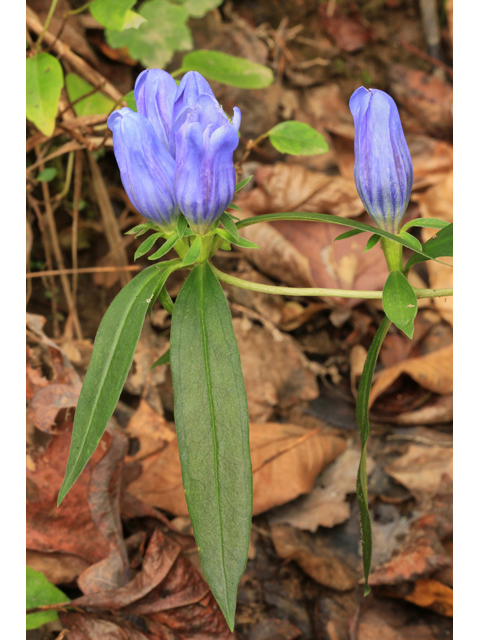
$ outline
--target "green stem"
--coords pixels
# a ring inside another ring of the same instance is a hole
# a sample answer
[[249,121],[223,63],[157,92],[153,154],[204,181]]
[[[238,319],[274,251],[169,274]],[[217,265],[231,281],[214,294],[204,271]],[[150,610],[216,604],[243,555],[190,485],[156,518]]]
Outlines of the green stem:
[[403,249],[402,245],[391,240],[383,237],[381,237],[380,240],[381,246],[384,253],[388,268],[390,272],[398,270],[402,271],[403,269],[402,255]]
[[[212,268],[218,279],[228,284],[244,289],[275,295],[336,297],[364,299],[382,299],[382,291],[365,291],[338,289],[316,288],[305,288],[283,287],[256,283],[244,280],[221,272],[212,265]],[[447,297],[453,295],[453,289],[424,289],[414,288],[417,298]]]
[[42,41],[45,33],[49,26],[52,18],[55,11],[58,0],[52,0],[50,8],[47,15],[45,23],[38,39],[35,46],[35,54],[37,54],[39,50]]

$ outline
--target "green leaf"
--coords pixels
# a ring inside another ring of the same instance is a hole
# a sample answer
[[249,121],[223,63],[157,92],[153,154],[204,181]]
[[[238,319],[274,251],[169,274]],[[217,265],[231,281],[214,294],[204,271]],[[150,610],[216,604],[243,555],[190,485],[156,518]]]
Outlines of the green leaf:
[[258,249],[259,247],[258,245],[246,239],[239,236],[235,237],[226,230],[224,229],[218,228],[213,232],[232,244],[245,248]]
[[355,229],[348,231],[341,234],[337,236],[334,240],[334,242],[340,240],[346,239],[362,233],[364,233],[364,231],[356,229]]
[[422,247],[424,255],[415,255],[410,258],[405,267],[404,271],[408,272],[415,264],[431,259],[435,259],[441,257],[453,257],[453,224],[449,224],[448,226],[442,229],[434,236],[424,243],[423,247]]
[[156,367],[161,365],[170,363],[170,348],[150,367],[150,371]]
[[165,255],[175,245],[178,240],[177,234],[176,233],[166,240],[166,241],[159,250],[155,252],[155,253],[148,257],[149,260],[155,260],[159,259]]
[[137,112],[137,108],[135,99],[134,94],[134,90],[132,90],[125,95],[123,99],[124,99],[127,104],[127,106],[135,112]]
[[411,248],[415,247],[417,250],[422,251],[422,245],[420,241],[416,238],[410,234],[404,231],[399,232],[399,236],[407,242],[407,244],[410,244],[410,248]]
[[357,478],[357,498],[359,509],[365,583],[365,597],[370,591],[368,580],[372,557],[372,529],[368,506],[368,498],[366,464],[366,449],[369,433],[369,400],[372,383],[373,375],[381,346],[391,324],[389,318],[384,318],[369,348],[363,371],[359,383],[356,407],[356,419],[361,441],[361,456]]
[[184,215],[182,214],[181,213],[177,220],[176,229],[178,239],[182,239],[184,236],[188,226],[188,222]]
[[63,72],[60,62],[54,57],[46,52],[26,59],[26,116],[45,136],[51,136],[54,131],[59,99],[63,83]]
[[232,203],[228,205],[227,209],[232,209],[237,211],[241,211],[241,208],[237,205]]
[[[263,222],[270,222],[278,220],[294,220],[314,222],[323,222],[345,226],[379,235],[392,240],[411,249],[423,257],[424,260],[429,258],[421,251],[417,249],[415,244],[399,236],[395,235],[373,226],[350,219],[328,214],[313,213],[307,212],[281,212],[283,213],[263,214],[244,219],[237,223],[237,227],[239,230],[244,227]],[[446,230],[442,230],[440,233]]]
[[157,266],[161,269],[161,274],[159,278],[156,283],[155,289],[152,295],[148,301],[149,304],[148,309],[148,314],[151,315],[152,309],[157,299],[161,294],[162,291],[169,276],[176,270],[182,267],[182,262],[179,258],[164,262]]
[[[236,193],[244,187],[253,177],[254,176],[249,176],[238,183],[235,188],[235,193]],[[233,205],[228,205],[231,206]]]
[[252,512],[252,476],[249,447],[247,400],[236,339],[233,330],[230,311],[223,291],[209,264],[205,263],[194,267],[179,293],[172,318],[171,337],[171,365],[175,405],[175,419],[185,495],[204,574],[229,626],[233,630],[238,582],[246,567]]
[[159,300],[162,305],[167,312],[171,315],[173,314],[174,304],[165,286],[161,289],[159,296]]
[[258,89],[270,86],[275,80],[271,69],[263,65],[218,51],[204,50],[199,50],[186,54],[183,58],[180,72],[197,71],[206,78],[232,86],[248,89]]
[[[54,585],[48,581],[44,574],[26,566],[26,608],[28,609],[46,605],[69,602],[69,598],[59,589]],[[56,611],[45,611],[37,613],[29,614],[26,617],[26,629],[29,630],[37,628],[46,623],[57,619],[58,615]]]
[[424,219],[419,219],[413,220],[407,223],[402,227],[401,232],[404,232],[408,229],[412,227],[422,227],[427,228],[442,229],[448,226],[448,222],[439,219],[431,218]]
[[294,121],[286,121],[275,126],[268,132],[268,136],[273,146],[280,152],[295,155],[313,155],[326,153],[329,149],[327,144],[323,136],[309,125],[305,123]]
[[216,8],[222,4],[223,0],[178,0],[185,8],[188,12],[190,16],[197,18],[203,17],[206,13]]
[[56,176],[57,174],[57,169],[53,167],[47,167],[42,171],[38,174],[37,179],[38,182],[49,182],[53,180]]
[[380,236],[377,234],[373,234],[368,240],[366,244],[366,248],[365,248],[364,252],[367,252],[373,248],[380,240]]
[[134,60],[139,60],[146,68],[164,68],[171,59],[175,51],[190,50],[193,46],[193,41],[187,22],[189,15],[185,7],[161,0],[150,0],[140,5],[139,14],[147,21],[135,29],[130,29],[122,31],[116,31],[108,29],[105,32],[108,44],[114,48],[127,47],[130,55]]
[[[161,233],[155,233],[150,236],[139,246],[134,255],[134,260],[136,260],[142,256],[150,250],[158,239],[164,235]],[[163,249],[164,244],[161,248]]]
[[146,20],[140,15],[130,10],[136,4],[136,0],[94,0],[90,3],[89,8],[94,18],[103,26],[110,29],[121,31],[125,29],[137,28]]
[[386,316],[401,330],[411,339],[413,338],[414,326],[414,320],[418,310],[418,301],[411,285],[401,271],[397,270],[390,273],[384,286],[382,297],[383,306]]
[[125,235],[136,235],[136,238],[137,237],[143,234],[150,229],[151,229],[151,227],[150,223],[144,223],[137,225],[125,232]]
[[195,263],[198,258],[199,258],[202,246],[202,238],[199,236],[197,236],[189,249],[183,259],[182,266],[188,266]]
[[160,274],[157,265],[152,265],[135,276],[120,292],[113,301],[104,316],[98,330],[90,363],[83,384],[75,414],[70,452],[64,479],[59,495],[58,504],[62,501],[84,468],[97,446],[115,408],[131,365],[150,299]]
[[[98,91],[73,105],[73,109],[78,116],[104,114],[111,112],[115,102]],[[95,88],[78,75],[73,73],[68,73],[65,78],[66,89],[70,100],[72,102],[92,91]]]
[[224,212],[220,218],[220,222],[230,234],[233,237],[239,241],[238,231],[235,223],[232,219],[228,213]]

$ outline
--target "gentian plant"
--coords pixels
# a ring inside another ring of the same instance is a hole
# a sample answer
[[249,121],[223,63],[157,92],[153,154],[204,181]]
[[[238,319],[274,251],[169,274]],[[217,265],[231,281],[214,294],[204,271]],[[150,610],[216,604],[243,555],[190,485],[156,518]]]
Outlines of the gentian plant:
[[[351,96],[350,105],[355,125],[355,181],[361,200],[378,227],[331,215],[296,212],[261,215],[239,221],[226,211],[235,194],[248,180],[236,184],[233,153],[237,147],[241,115],[236,107],[231,118],[222,110],[206,80],[197,72],[188,72],[178,86],[167,72],[154,69],[141,72],[134,87],[138,113],[126,107],[112,113],[108,120],[123,185],[130,199],[147,221],[128,232],[138,236],[153,231],[137,250],[135,258],[150,252],[158,240],[164,243],[148,258],[156,263],[140,272],[115,298],[101,322],[76,411],[70,454],[58,503],[64,498],[97,447],[122,391],[146,315],[157,299],[172,316],[170,350],[153,365],[171,362],[175,419],[185,495],[205,577],[229,625],[233,630],[238,582],[246,566],[252,514],[252,473],[249,448],[247,398],[229,308],[219,280],[246,289],[280,295],[382,298],[385,315],[369,349],[358,390],[357,417],[362,449],[357,485],[361,525],[366,595],[372,554],[372,537],[367,495],[366,448],[369,430],[368,403],[372,379],[381,344],[392,323],[412,338],[418,298],[448,296],[453,291],[412,288],[406,276],[416,263],[452,255],[452,226],[436,219],[418,219],[401,226],[413,183],[412,162],[395,103],[385,92],[360,88]],[[270,286],[249,282],[221,273],[209,261],[216,251],[234,246],[257,247],[238,234],[244,226],[282,219],[326,222],[351,228],[336,240],[368,232],[367,251],[380,240],[390,272],[382,292]],[[191,269],[174,304],[166,288],[168,277],[177,269]],[[423,245],[407,231],[414,226],[432,227],[439,232]],[[405,247],[414,252],[405,265],[402,254]],[[160,261],[173,248],[179,257]]]

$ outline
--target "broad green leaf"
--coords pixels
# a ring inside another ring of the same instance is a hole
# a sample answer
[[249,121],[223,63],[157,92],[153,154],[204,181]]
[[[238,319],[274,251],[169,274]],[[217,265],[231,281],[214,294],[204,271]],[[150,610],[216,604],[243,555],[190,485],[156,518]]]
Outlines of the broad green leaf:
[[[257,215],[240,221],[237,225],[238,230],[244,227],[263,222],[269,222],[279,220],[294,220],[314,222],[323,222],[345,226],[360,230],[369,232],[392,240],[413,250],[425,259],[429,259],[423,252],[418,250],[415,244],[405,240],[404,238],[392,234],[376,227],[350,219],[327,214],[304,212],[281,212],[283,213],[265,214]],[[442,230],[440,233],[446,230]]]
[[190,30],[186,24],[189,17],[188,11],[183,6],[160,0],[150,0],[140,5],[139,14],[147,21],[135,29],[130,29],[122,31],[116,31],[108,29],[105,32],[108,44],[114,48],[127,47],[130,55],[133,59],[138,60],[147,68],[164,68],[171,59],[175,51],[189,50],[194,46]]
[[212,10],[216,8],[222,4],[223,0],[178,0],[188,12],[190,16],[197,18],[203,17],[207,12]]
[[178,235],[175,233],[169,238],[165,242],[160,249],[147,258],[150,260],[155,260],[159,259],[165,255],[170,249],[174,247],[174,246],[178,240]]
[[357,478],[357,499],[359,508],[363,562],[364,567],[365,587],[364,596],[370,592],[368,581],[372,557],[372,529],[368,506],[368,498],[366,464],[366,449],[369,433],[369,399],[373,376],[381,346],[391,324],[390,320],[385,316],[376,333],[368,351],[363,371],[359,383],[356,406],[356,419],[361,441],[361,456]]
[[[104,114],[111,112],[115,102],[98,91],[97,92],[81,100],[72,106],[78,116]],[[82,96],[87,94],[95,88],[78,75],[73,73],[68,73],[65,78],[66,89],[71,102],[73,102]]]
[[134,111],[137,112],[137,108],[135,99],[134,94],[134,90],[133,90],[129,92],[124,96],[124,97],[125,102],[127,103],[127,107],[128,107]]
[[421,219],[412,220],[404,225],[401,230],[401,232],[405,232],[408,229],[414,227],[422,227],[427,228],[442,229],[448,226],[450,224],[443,220],[432,218],[427,218]]
[[355,229],[348,231],[341,234],[337,236],[334,240],[334,242],[340,240],[347,239],[354,236],[359,234],[364,233],[364,231],[356,229]]
[[152,265],[135,276],[120,292],[113,301],[104,316],[98,330],[90,363],[83,384],[75,414],[70,452],[64,479],[58,498],[59,505],[82,471],[98,445],[117,403],[131,365],[150,299],[160,274],[158,265]]
[[404,239],[407,243],[409,243],[411,247],[416,246],[417,250],[422,251],[422,245],[420,241],[415,237],[408,233],[402,230],[399,234],[400,237]]
[[254,176],[249,176],[238,183],[235,188],[235,193],[236,193],[244,187],[253,177]]
[[411,285],[401,271],[397,270],[390,273],[384,286],[382,297],[383,306],[386,316],[401,330],[411,339],[413,338],[414,326],[414,322],[418,309],[418,301]]
[[186,54],[182,59],[181,72],[197,71],[206,78],[232,86],[248,89],[258,89],[270,86],[274,80],[273,72],[269,67],[238,57],[218,51],[204,50],[199,50]]
[[202,238],[199,236],[197,236],[189,249],[183,259],[183,266],[188,266],[195,263],[198,258],[199,258],[202,246]]
[[41,53],[26,59],[26,116],[44,135],[49,136],[53,135],[61,90],[63,86],[63,72],[60,62],[54,57],[47,53]]
[[170,348],[150,367],[150,371],[156,367],[161,365],[170,363]]
[[380,236],[377,234],[373,234],[375,235],[370,236],[366,244],[366,248],[365,248],[364,252],[368,252],[370,250],[380,241]]
[[275,148],[282,153],[294,155],[313,155],[326,153],[329,148],[323,136],[309,125],[305,123],[294,121],[288,121],[277,124],[268,133],[269,140]]
[[136,0],[94,0],[90,3],[89,8],[94,18],[103,26],[107,28],[119,31],[132,28],[138,28],[141,24],[145,22],[145,18],[130,10],[136,3]]
[[258,249],[259,247],[258,245],[246,239],[239,236],[237,231],[237,237],[235,237],[226,230],[225,229],[217,228],[214,232],[225,240],[232,244],[246,248]]
[[404,271],[408,272],[415,264],[431,259],[435,259],[441,257],[453,257],[453,224],[449,224],[448,226],[442,229],[434,236],[424,243],[422,249],[424,255],[416,254],[410,258],[405,267]]
[[184,237],[186,231],[188,226],[188,222],[184,215],[180,214],[177,220],[176,226],[176,230],[178,238],[181,239]]
[[52,167],[47,167],[42,171],[38,174],[37,179],[38,182],[49,182],[53,180],[56,176],[57,172],[56,168]]
[[220,222],[229,233],[233,237],[238,240],[239,238],[238,231],[235,223],[232,219],[228,213],[224,212],[220,218]]
[[230,311],[223,291],[209,264],[205,263],[194,267],[179,293],[174,308],[171,331],[171,366],[175,404],[175,419],[185,495],[204,574],[230,628],[233,629],[238,582],[246,567],[252,512],[252,476],[249,447],[247,400],[236,339],[233,330]]
[[141,257],[150,250],[158,239],[164,235],[160,231],[159,233],[155,233],[150,236],[144,241],[142,243],[137,249],[134,255],[134,261]]
[[[26,609],[53,604],[69,602],[69,598],[59,589],[54,585],[48,581],[44,574],[26,566]],[[29,614],[26,617],[26,629],[28,630],[37,628],[46,623],[57,619],[58,615],[56,611],[45,611],[37,613]]]

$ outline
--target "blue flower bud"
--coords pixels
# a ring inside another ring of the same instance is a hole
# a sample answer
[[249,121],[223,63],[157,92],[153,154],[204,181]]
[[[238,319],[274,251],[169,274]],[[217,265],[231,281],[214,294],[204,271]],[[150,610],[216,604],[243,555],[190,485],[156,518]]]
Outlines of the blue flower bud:
[[126,107],[112,113],[109,117],[107,123],[113,134],[114,153],[120,170],[122,182],[129,199],[139,212],[150,221],[168,230],[173,230],[179,212],[174,197],[175,162],[164,142],[157,135],[153,125],[146,117]]
[[394,234],[398,233],[410,197],[413,180],[413,170],[412,161],[403,131],[397,107],[391,97],[383,91],[361,87],[354,92],[349,103],[355,126],[355,163],[354,174],[357,191],[367,211],[379,228]]
[[238,132],[241,116],[239,109],[235,107],[233,121],[229,120],[216,100],[208,94],[202,94],[197,97],[194,107],[186,107],[175,123],[176,162],[175,181],[175,197],[179,207],[189,222],[193,231],[200,235],[205,234],[219,218],[234,196],[236,179],[233,161],[233,153],[239,143]]
[[156,133],[162,142],[164,146],[169,147],[170,136],[172,125],[172,117],[174,104],[177,91],[177,84],[171,75],[161,69],[144,70],[137,78],[135,85],[134,94],[138,112],[144,116],[152,123]]

